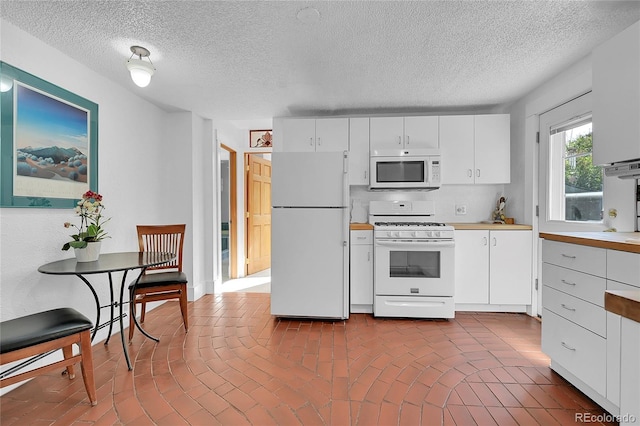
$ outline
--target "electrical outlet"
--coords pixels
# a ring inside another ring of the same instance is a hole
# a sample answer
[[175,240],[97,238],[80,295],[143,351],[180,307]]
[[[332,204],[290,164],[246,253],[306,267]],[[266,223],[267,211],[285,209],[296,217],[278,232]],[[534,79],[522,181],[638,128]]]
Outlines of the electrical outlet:
[[466,215],[467,213],[467,206],[466,204],[462,204],[460,205],[456,205],[455,208],[455,214],[458,215]]

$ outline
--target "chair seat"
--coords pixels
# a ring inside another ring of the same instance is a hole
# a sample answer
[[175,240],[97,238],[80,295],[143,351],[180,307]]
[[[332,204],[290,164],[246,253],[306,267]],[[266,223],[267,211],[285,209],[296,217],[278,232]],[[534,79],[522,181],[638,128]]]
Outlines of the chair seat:
[[[141,277],[139,282],[136,284],[136,288],[144,288],[167,284],[188,283],[188,280],[186,274],[182,272],[172,271],[173,272],[152,273],[146,274]],[[130,288],[131,288],[135,282],[130,283]]]
[[6,321],[0,323],[0,354],[3,354],[61,338],[86,330],[91,329],[93,325],[90,320],[72,308],[59,308],[22,317]]

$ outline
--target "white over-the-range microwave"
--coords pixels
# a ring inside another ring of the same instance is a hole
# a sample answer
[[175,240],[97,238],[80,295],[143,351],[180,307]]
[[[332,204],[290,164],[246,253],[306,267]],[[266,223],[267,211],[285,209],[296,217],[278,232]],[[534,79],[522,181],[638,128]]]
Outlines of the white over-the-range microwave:
[[369,189],[374,190],[429,190],[438,189],[441,184],[441,162],[439,150],[415,149],[413,150],[379,150],[371,152],[370,161],[370,180]]

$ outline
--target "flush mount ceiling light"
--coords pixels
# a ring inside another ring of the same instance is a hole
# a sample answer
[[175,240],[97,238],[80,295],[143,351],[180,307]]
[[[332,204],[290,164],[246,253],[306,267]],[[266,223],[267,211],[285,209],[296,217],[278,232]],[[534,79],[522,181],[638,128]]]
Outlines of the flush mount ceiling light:
[[300,9],[297,13],[297,19],[306,24],[312,24],[318,22],[320,19],[320,12],[313,7],[307,7]]
[[[135,84],[140,87],[144,87],[148,86],[155,71],[155,69],[149,57],[150,53],[148,49],[140,46],[131,46],[130,49],[132,53],[131,57],[127,62],[127,68],[129,71],[132,79]],[[148,60],[144,62],[143,57]],[[134,56],[138,56],[137,60]]]

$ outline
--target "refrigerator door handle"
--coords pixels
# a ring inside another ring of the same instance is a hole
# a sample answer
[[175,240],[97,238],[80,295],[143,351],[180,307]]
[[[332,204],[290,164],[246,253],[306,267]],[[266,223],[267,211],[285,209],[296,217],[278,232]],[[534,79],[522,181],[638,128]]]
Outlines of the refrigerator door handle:
[[343,172],[344,174],[348,174],[348,151],[344,151],[343,154]]

